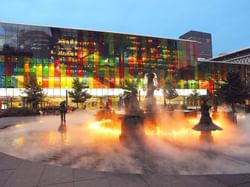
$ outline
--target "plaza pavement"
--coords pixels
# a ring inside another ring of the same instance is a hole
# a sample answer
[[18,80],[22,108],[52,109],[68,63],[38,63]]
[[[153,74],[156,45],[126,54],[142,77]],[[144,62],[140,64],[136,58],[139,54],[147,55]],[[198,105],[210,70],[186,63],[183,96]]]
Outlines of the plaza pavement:
[[22,116],[18,117],[0,117],[0,129],[8,128],[9,126],[16,125],[18,123],[25,123],[33,121],[37,119],[39,119],[40,116],[39,115],[37,116],[26,116],[20,117]]
[[[41,163],[33,162],[13,157],[0,152],[0,187],[100,187],[173,187],[250,187],[250,174],[238,174],[208,175],[167,175],[159,173],[145,174],[135,174],[117,173],[105,172],[89,171],[78,168],[77,169],[71,168],[54,166]],[[8,118],[0,118],[0,128],[3,128],[9,125],[13,125],[19,122],[25,121],[34,120],[34,117],[12,117]]]
[[133,174],[117,173],[105,172],[89,171],[81,169],[54,166],[41,163],[33,162],[20,159],[1,153],[0,154],[0,186],[3,187],[100,187],[171,187],[250,187],[250,174],[217,175],[166,175],[158,173],[146,174]]

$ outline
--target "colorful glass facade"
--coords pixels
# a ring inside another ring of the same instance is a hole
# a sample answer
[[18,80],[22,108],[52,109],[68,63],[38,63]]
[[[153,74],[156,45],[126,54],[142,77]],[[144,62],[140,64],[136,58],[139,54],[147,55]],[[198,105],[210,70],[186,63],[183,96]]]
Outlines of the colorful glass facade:
[[23,88],[29,81],[30,74],[36,74],[38,83],[44,88],[71,88],[73,79],[78,77],[91,88],[117,88],[124,84],[125,79],[139,79],[143,83],[144,74],[149,71],[157,73],[159,81],[161,84],[167,76],[172,77],[177,87],[182,88],[184,80],[198,80],[197,58],[196,43],[187,41],[156,38],[123,34],[78,30],[49,27],[45,27],[21,25],[0,23],[0,64],[1,88]]
[[[49,27],[32,26],[16,24],[0,23],[0,88],[23,88],[25,84],[29,84],[29,78],[31,74],[35,74],[38,82],[43,88],[52,89],[68,89],[72,87],[73,79],[77,77],[89,86],[89,88],[118,88],[122,85],[126,79],[138,79],[140,83],[140,87],[143,87],[143,81],[145,73],[150,71],[157,73],[159,85],[163,85],[166,77],[171,78],[174,84],[177,89],[206,89],[210,90],[215,87],[216,83],[222,79],[230,66],[223,64],[213,65],[206,63],[198,64],[197,59],[197,42],[182,40],[165,39],[152,37],[113,33]],[[241,71],[245,71],[243,66]],[[213,70],[216,66],[217,70]]]

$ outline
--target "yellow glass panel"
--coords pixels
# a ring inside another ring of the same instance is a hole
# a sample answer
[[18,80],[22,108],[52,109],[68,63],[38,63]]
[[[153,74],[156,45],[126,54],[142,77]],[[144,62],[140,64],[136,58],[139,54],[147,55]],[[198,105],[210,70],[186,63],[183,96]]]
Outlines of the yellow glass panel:
[[83,77],[79,77],[79,80],[82,84],[83,82]]
[[54,88],[54,77],[49,77],[48,81],[49,79],[49,88]]
[[66,71],[65,64],[61,64],[61,69],[60,67],[61,71],[61,76],[66,76]]
[[54,76],[54,64],[49,64],[49,76],[52,77]]
[[66,88],[66,77],[61,77],[60,81],[61,79],[61,88]]
[[183,89],[184,89],[184,80],[180,80],[180,88]]
[[24,86],[24,77],[22,76],[17,76],[17,88],[23,88]]
[[37,82],[39,86],[42,86],[42,77],[37,77]]
[[115,78],[115,85],[118,86],[120,85],[120,79],[119,78]]
[[36,70],[36,74],[38,77],[42,77],[42,64],[37,64]]
[[94,88],[94,81],[92,77],[88,77],[89,87],[90,88]]
[[99,53],[95,52],[97,53],[94,53],[94,63],[97,64],[99,63]]
[[72,88],[72,81],[73,81],[72,77],[67,77],[66,80],[66,84],[67,88]]

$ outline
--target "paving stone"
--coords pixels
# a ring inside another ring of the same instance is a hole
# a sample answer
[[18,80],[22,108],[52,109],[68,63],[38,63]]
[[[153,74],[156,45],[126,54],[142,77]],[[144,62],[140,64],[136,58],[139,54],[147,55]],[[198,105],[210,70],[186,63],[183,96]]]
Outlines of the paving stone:
[[21,163],[22,161],[23,163],[23,160],[7,155],[4,154],[0,159],[0,172],[1,170],[5,170],[16,169]]
[[18,123],[26,123],[31,121],[35,121],[39,119],[40,116],[21,116],[19,117],[6,117],[0,118],[0,128],[6,126],[10,126],[14,125]]
[[[74,182],[74,187],[110,187],[110,186],[107,179],[95,179],[91,180],[86,180],[82,181]],[[115,186],[118,187],[120,186]],[[141,186],[136,186],[139,187]]]
[[250,183],[243,183],[245,184],[241,184],[234,186],[237,187],[250,187]]
[[250,177],[244,174],[232,174],[228,175],[211,175],[209,176],[224,184],[228,186],[230,186],[240,184],[247,182],[250,182]]
[[246,177],[250,179],[250,174],[244,174]]
[[232,186],[239,187],[250,187],[250,174],[241,174],[219,175],[202,175],[198,176],[192,175],[172,175],[154,174],[148,175],[127,174],[109,173],[92,171],[88,171],[81,169],[72,169],[70,168],[45,165],[41,163],[37,163],[26,161],[9,156],[3,153],[0,153],[0,186],[9,187],[26,187],[33,186],[46,187],[96,187],[100,186],[103,187],[142,187],[146,186],[155,187],[224,187]]
[[58,183],[73,182],[73,170],[70,168],[54,166],[51,166],[47,165],[44,170],[42,176],[40,180],[39,185],[56,184]]
[[178,182],[178,177],[177,177],[173,175],[168,175],[154,174],[150,174],[152,175],[146,174],[148,175],[142,175],[142,177],[146,182],[149,186],[164,187],[172,187],[174,183]]
[[196,176],[190,175],[192,176],[173,175],[151,174],[153,175],[143,175],[144,180],[150,185],[148,186],[157,187],[201,187],[211,187],[209,186],[218,187],[226,187],[225,185],[219,182],[214,179],[208,177],[202,176]]
[[4,187],[23,187],[34,186],[38,185],[40,177],[41,177],[44,167],[44,165],[40,163],[35,163],[27,161],[25,161],[21,163],[21,164],[15,171],[8,180]]
[[182,175],[178,176],[177,175],[178,181],[174,182],[174,185],[172,186],[181,187],[227,187],[226,185],[216,180],[211,177],[207,176],[196,176],[192,175],[186,176],[180,176]]
[[49,185],[41,186],[42,187],[74,187],[73,181],[72,183],[62,183]]
[[148,186],[146,182],[143,179],[141,175],[131,174],[106,174],[108,180],[112,187],[136,187],[141,186],[139,187],[144,187]]
[[0,152],[0,159],[5,156],[7,155],[5,154]]
[[101,178],[105,178],[104,172],[87,171],[82,169],[74,169],[73,174],[74,172],[74,181],[86,180],[93,179]]
[[4,171],[0,171],[0,186],[4,186],[3,185],[14,171],[15,170],[6,170]]

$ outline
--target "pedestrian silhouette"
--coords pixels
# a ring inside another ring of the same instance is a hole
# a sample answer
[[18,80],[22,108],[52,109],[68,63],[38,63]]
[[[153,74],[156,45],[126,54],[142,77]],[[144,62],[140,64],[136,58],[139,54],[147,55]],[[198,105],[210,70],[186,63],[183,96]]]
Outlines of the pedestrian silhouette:
[[60,110],[61,122],[62,124],[64,122],[65,124],[66,120],[66,114],[67,110],[66,101],[63,101],[60,103],[59,112]]

